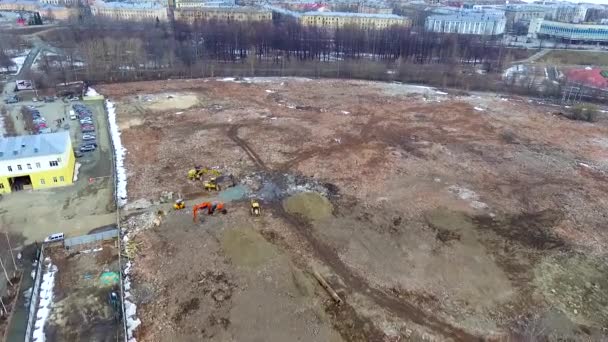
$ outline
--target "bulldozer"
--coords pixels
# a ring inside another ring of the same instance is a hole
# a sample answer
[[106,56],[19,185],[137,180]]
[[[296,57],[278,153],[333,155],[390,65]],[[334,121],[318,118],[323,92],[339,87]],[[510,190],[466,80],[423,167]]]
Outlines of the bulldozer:
[[205,190],[208,191],[212,191],[210,190],[217,191],[221,191],[221,187],[217,182],[217,178],[213,177],[208,180],[210,181],[205,181],[203,184]]
[[189,180],[202,180],[205,175],[211,175],[215,177],[217,177],[221,175],[219,171],[214,169],[204,168],[201,166],[195,166],[194,168],[189,170],[187,176]]
[[173,209],[176,210],[180,210],[185,208],[185,204],[184,200],[180,198],[181,199],[177,199],[173,205]]
[[204,189],[207,191],[220,191],[224,189],[232,187],[236,185],[236,182],[233,175],[221,175],[223,176],[213,177],[203,183]]
[[261,207],[259,201],[256,199],[252,199],[251,202],[251,215],[254,216],[260,216],[261,214]]

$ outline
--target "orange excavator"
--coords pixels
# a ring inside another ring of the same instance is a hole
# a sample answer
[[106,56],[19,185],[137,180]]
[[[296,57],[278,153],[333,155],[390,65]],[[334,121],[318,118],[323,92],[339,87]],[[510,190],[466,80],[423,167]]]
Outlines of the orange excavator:
[[207,209],[208,216],[213,214],[217,211],[221,213],[226,214],[227,210],[226,210],[223,202],[203,202],[199,204],[196,204],[193,208],[193,221],[196,222],[198,211]]

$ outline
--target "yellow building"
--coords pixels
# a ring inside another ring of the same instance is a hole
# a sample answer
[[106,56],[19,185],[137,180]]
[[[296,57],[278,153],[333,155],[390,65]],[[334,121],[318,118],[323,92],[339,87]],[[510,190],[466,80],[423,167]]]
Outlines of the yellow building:
[[75,159],[69,132],[63,132],[2,138],[0,138],[0,193],[8,193],[12,191],[30,189],[41,189],[68,185],[73,183]]
[[109,2],[101,1],[97,1],[90,7],[92,16],[110,18],[115,20],[148,21],[153,21],[158,19],[160,21],[167,21],[168,17],[167,8],[159,4],[146,2],[146,3]]
[[411,21],[407,18],[392,14],[353,13],[341,12],[307,12],[300,15],[300,21],[303,25],[323,27],[331,29],[340,28],[349,25],[357,26],[363,29],[381,29],[390,27],[395,25],[400,26],[411,26]]
[[201,7],[197,8],[179,8],[174,11],[175,19],[178,20],[188,22],[212,20],[225,21],[264,21],[268,22],[272,20],[272,12],[269,10],[251,7]]

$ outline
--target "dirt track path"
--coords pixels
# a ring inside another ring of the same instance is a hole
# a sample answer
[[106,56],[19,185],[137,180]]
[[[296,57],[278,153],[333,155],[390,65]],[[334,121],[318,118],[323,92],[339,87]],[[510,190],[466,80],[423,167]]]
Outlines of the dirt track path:
[[[312,227],[307,223],[286,212],[281,205],[274,205],[275,212],[287,221],[298,234],[308,242],[317,256],[332,269],[334,273],[341,277],[348,289],[368,297],[381,307],[388,310],[402,319],[427,327],[449,339],[460,341],[476,341],[481,339],[461,329],[444,322],[429,314],[412,304],[373,287],[361,276],[354,273],[343,263],[335,250],[314,236]],[[263,171],[273,171],[268,168],[255,151],[242,139],[238,135],[239,125],[232,125],[228,131],[229,138],[245,151],[253,162]],[[379,336],[367,336],[367,340],[376,340]],[[286,164],[280,168],[283,172]],[[310,153],[311,158],[317,153]]]

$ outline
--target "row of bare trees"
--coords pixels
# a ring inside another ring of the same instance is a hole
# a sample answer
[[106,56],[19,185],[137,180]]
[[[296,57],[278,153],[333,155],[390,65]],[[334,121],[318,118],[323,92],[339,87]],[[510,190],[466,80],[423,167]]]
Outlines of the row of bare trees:
[[271,69],[280,72],[298,63],[333,69],[339,64],[357,62],[364,66],[366,61],[387,64],[409,64],[445,66],[449,68],[480,66],[489,71],[499,69],[513,52],[496,41],[480,37],[439,34],[419,31],[397,26],[378,30],[366,30],[355,27],[346,27],[335,30],[304,26],[293,20],[283,20],[269,23],[204,21],[188,24],[179,22],[165,23],[154,21],[141,23],[98,20],[89,20],[46,36],[50,42],[66,49],[69,57],[44,71],[64,81],[83,79],[95,81],[108,81],[161,78],[169,76],[208,76],[209,68],[213,66],[213,73],[220,73],[224,70],[242,69],[239,64],[246,65],[249,72],[256,73]]

